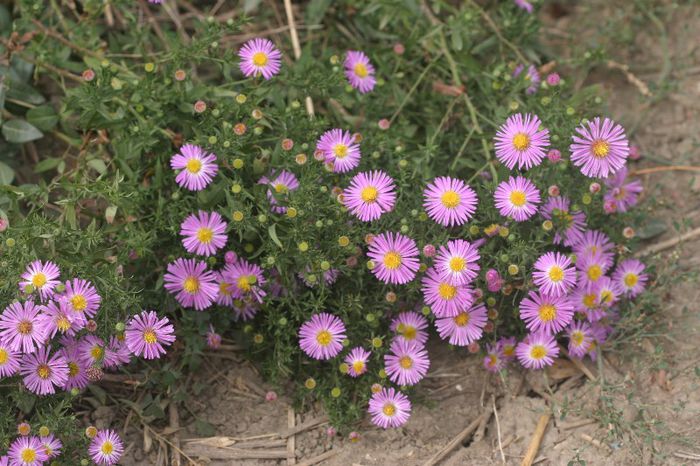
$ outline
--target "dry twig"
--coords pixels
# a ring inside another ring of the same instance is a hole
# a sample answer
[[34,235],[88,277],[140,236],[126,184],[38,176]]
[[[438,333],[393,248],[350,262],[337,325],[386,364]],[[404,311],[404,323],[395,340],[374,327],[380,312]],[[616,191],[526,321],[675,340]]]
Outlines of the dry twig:
[[[287,447],[287,464],[292,465],[296,464],[295,447],[295,435],[290,435],[287,440],[286,449]],[[293,407],[289,406],[287,414],[288,428],[291,430],[293,430],[295,426],[295,412]]]
[[492,394],[491,402],[492,400],[492,407],[496,424],[497,432],[497,437],[500,455],[501,455],[502,463],[506,465],[506,461],[501,438],[501,432],[499,419],[495,399],[495,398]]
[[520,466],[531,466],[534,462],[551,416],[551,413],[547,412],[539,418],[535,431]]
[[[288,23],[290,31],[290,35],[293,49],[296,61],[300,59],[301,53],[301,49],[296,26],[294,19],[291,0],[284,0],[284,4]],[[314,117],[315,113],[313,101],[310,96],[306,96],[305,100],[305,104],[307,112],[310,117]]]
[[652,245],[634,254],[638,257],[657,253],[673,247],[681,243],[695,238],[700,237],[700,226],[684,234],[674,238]]
[[426,466],[433,466],[437,464],[449,454],[453,450],[465,441],[477,428],[481,423],[483,418],[488,418],[491,414],[491,409],[490,407],[475,419],[464,429],[456,436],[444,447],[423,464]]

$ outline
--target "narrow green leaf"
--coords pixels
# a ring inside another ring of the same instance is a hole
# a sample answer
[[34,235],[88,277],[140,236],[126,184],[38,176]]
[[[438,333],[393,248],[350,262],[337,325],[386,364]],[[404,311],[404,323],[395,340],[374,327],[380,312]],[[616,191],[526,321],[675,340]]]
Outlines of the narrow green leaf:
[[92,160],[88,160],[87,165],[95,170],[101,175],[102,175],[107,172],[107,167],[103,160],[99,159],[90,159]]
[[274,243],[278,245],[282,250],[283,246],[283,245],[279,239],[276,232],[276,224],[273,224],[268,227],[268,232],[270,236]]
[[44,134],[25,120],[18,119],[14,119],[4,123],[2,127],[2,133],[4,137],[8,142],[21,144],[42,138]]
[[53,158],[48,158],[41,161],[35,165],[34,169],[35,173],[41,173],[55,169],[59,164],[62,160],[59,158],[55,158],[51,157]]

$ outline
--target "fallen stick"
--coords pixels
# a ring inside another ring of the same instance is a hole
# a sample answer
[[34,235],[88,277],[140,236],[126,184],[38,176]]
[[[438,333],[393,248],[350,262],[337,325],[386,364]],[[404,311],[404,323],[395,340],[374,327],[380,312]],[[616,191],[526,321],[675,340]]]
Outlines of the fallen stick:
[[663,172],[672,171],[683,171],[700,172],[700,167],[694,166],[688,166],[672,165],[670,166],[662,166],[646,168],[632,171],[629,175],[633,176]]
[[577,421],[567,424],[560,424],[559,427],[564,430],[570,430],[592,424],[594,424],[598,421],[591,419],[583,419],[578,421]]
[[537,454],[548,424],[551,417],[551,413],[547,412],[539,418],[535,431],[520,466],[531,466],[533,463]]
[[444,447],[423,464],[426,466],[434,466],[448,455],[453,450],[465,441],[477,428],[481,423],[483,418],[489,418],[491,409],[490,407],[476,418]]
[[492,403],[492,407],[496,423],[497,433],[497,437],[499,449],[503,465],[506,464],[505,454],[504,454],[501,436],[501,432],[497,409],[495,399],[496,398],[492,395],[491,399]]
[[181,458],[179,452],[181,446],[179,436],[177,432],[180,428],[179,421],[179,414],[177,410],[177,405],[172,399],[169,404],[169,416],[170,428],[174,431],[172,439],[173,444],[173,448],[171,450],[170,464],[173,466],[181,466]]
[[596,377],[590,370],[587,366],[586,366],[578,359],[570,356],[567,350],[561,345],[559,345],[560,352],[566,356],[578,370],[580,370],[588,379],[592,381],[596,381]]
[[612,449],[607,445],[594,438],[589,435],[581,433],[580,436],[581,439],[591,444],[606,451],[608,454],[612,453]]
[[204,457],[219,460],[246,459],[287,459],[287,449],[258,449],[254,450],[242,449],[231,447],[213,447],[204,445],[192,444],[188,444],[184,450],[189,456]]
[[321,454],[311,458],[303,461],[296,466],[312,466],[325,460],[330,458],[338,453],[338,450],[332,449]]
[[[295,435],[290,435],[287,440],[286,449],[287,447],[287,464],[292,465],[296,464],[295,447]],[[290,406],[288,409],[287,415],[288,429],[294,429],[295,425],[295,413],[294,408]]]
[[629,66],[624,64],[619,63],[613,60],[609,60],[607,63],[608,68],[612,69],[616,69],[622,72],[625,76],[628,82],[636,87],[641,94],[646,97],[650,97],[653,95],[646,83],[645,83],[635,75],[629,70]]
[[635,256],[639,257],[643,256],[657,253],[673,247],[682,242],[690,240],[700,236],[700,227],[692,230],[686,233],[675,238],[670,239],[650,246],[634,254]]
[[278,434],[280,438],[286,439],[290,436],[307,430],[318,426],[328,422],[329,421],[328,417],[324,415],[310,420],[303,423],[293,428],[287,430]]
[[689,453],[683,452],[675,452],[674,451],[673,456],[679,457],[677,458],[688,459],[698,461],[700,460],[700,454]]

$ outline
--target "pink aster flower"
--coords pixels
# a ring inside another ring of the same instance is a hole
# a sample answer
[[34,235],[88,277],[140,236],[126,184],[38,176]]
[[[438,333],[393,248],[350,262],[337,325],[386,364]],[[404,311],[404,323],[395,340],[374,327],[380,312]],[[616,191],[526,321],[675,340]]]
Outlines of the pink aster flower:
[[74,388],[81,390],[87,387],[90,382],[87,375],[88,366],[79,355],[78,342],[73,339],[67,340],[62,339],[64,347],[59,350],[59,354],[65,359],[68,369],[67,379],[61,388],[66,391],[70,391]]
[[100,430],[92,440],[89,446],[88,451],[93,461],[99,465],[104,466],[117,464],[122,455],[124,450],[123,444],[117,433],[111,430]]
[[241,48],[238,53],[240,60],[239,66],[242,73],[247,77],[256,77],[261,76],[267,81],[280,72],[281,66],[281,53],[270,40],[262,38],[255,38],[246,42]]
[[416,342],[408,342],[398,339],[393,341],[390,347],[390,353],[384,356],[385,368],[390,380],[398,385],[414,385],[420,381],[426,375],[430,365],[427,352],[424,347]]
[[299,330],[300,348],[309,356],[315,359],[322,360],[330,359],[338,355],[343,347],[342,343],[346,336],[345,333],[346,329],[344,324],[339,317],[326,313],[319,313],[312,316],[310,320],[304,323]]
[[583,212],[570,210],[570,199],[564,196],[558,196],[549,198],[541,210],[541,214],[545,219],[553,221],[556,231],[553,240],[553,244],[562,244],[566,246],[572,246],[581,240],[581,235],[586,227],[586,217]]
[[64,300],[68,303],[69,307],[77,315],[79,320],[86,320],[94,317],[101,303],[101,298],[93,284],[89,281],[78,278],[74,278],[65,282],[65,291],[61,294],[59,299]]
[[540,164],[546,155],[549,144],[549,131],[545,128],[540,129],[542,123],[536,115],[519,113],[510,116],[499,129],[494,139],[496,158],[508,168],[513,169],[516,165],[520,169],[529,169]]
[[524,10],[528,13],[532,13],[533,11],[533,6],[526,0],[514,0],[514,3],[520,8]]
[[627,177],[628,171],[626,167],[622,167],[613,175],[607,178],[605,182],[607,189],[604,199],[608,204],[614,206],[614,212],[625,212],[631,207],[637,204],[639,194],[644,190],[640,180],[635,180],[628,182]]
[[427,187],[424,192],[424,206],[430,218],[442,226],[459,226],[464,224],[472,217],[476,210],[478,199],[474,190],[463,181],[459,179],[448,177],[437,177]]
[[480,256],[476,247],[467,241],[459,239],[448,241],[447,245],[441,247],[435,261],[435,268],[438,273],[441,280],[446,281],[454,285],[465,285],[470,283],[477,277],[480,267],[478,263]]
[[421,345],[425,345],[428,339],[428,335],[426,330],[428,327],[428,321],[424,316],[416,312],[402,312],[393,319],[391,323],[390,328],[393,332],[397,333],[395,339],[401,339],[407,342],[416,342]]
[[544,332],[530,333],[524,340],[517,345],[516,350],[516,355],[519,361],[525,368],[532,369],[540,369],[553,364],[554,360],[559,355],[559,349],[553,335]]
[[558,252],[548,252],[538,258],[533,267],[535,270],[533,273],[534,283],[539,287],[541,292],[556,297],[565,295],[574,287],[576,279],[576,272],[568,257]]
[[628,259],[619,263],[616,268],[612,278],[614,282],[624,295],[631,297],[635,297],[643,291],[648,280],[648,275],[644,273],[645,265],[641,262],[635,259]]
[[539,191],[531,181],[524,177],[519,176],[515,178],[510,177],[510,179],[499,184],[494,194],[495,205],[502,216],[513,218],[517,222],[521,222],[528,219],[537,213],[537,207],[541,200]]
[[49,458],[39,438],[35,436],[20,436],[11,443],[8,452],[8,456],[12,466],[42,466]]
[[371,354],[370,352],[361,347],[354,347],[345,358],[344,361],[348,367],[348,375],[355,378],[363,374],[367,371],[367,362]]
[[164,347],[170,345],[176,340],[174,328],[167,317],[159,318],[155,311],[143,311],[139,314],[134,316],[128,324],[125,331],[125,339],[127,347],[135,356],[147,359],[157,359],[167,352]]
[[576,129],[577,134],[572,135],[573,142],[570,146],[571,160],[574,165],[580,167],[583,174],[590,177],[599,178],[605,178],[622,168],[625,164],[629,154],[629,143],[622,126],[607,118],[602,121],[599,116],[590,121],[586,122]]
[[[540,86],[541,77],[537,69],[534,65],[528,65],[526,74],[524,79],[530,83],[526,89],[526,94],[529,95],[536,93]],[[525,68],[525,66],[521,64],[515,67],[515,69],[513,73],[513,77],[519,77]],[[523,0],[515,0],[518,1],[525,1]]]
[[612,252],[615,246],[606,234],[596,230],[588,230],[579,235],[578,240],[572,247],[573,252],[578,256],[582,256],[588,254],[603,253],[607,258],[611,259],[615,256]]
[[205,152],[201,147],[189,144],[185,144],[180,148],[180,152],[176,154],[171,158],[170,165],[173,170],[180,170],[176,177],[176,181],[178,185],[192,191],[200,191],[209,185],[218,171],[217,158],[215,154]]
[[486,354],[483,361],[484,368],[490,372],[495,373],[499,372],[505,368],[507,364],[507,361],[504,357],[502,351],[497,344],[495,345],[488,344],[486,347]]
[[600,302],[599,293],[598,294],[599,283],[598,285],[586,286],[582,285],[578,286],[570,295],[570,300],[574,308],[575,312],[582,314],[589,322],[594,322],[604,317],[606,311]]
[[183,237],[182,242],[184,247],[188,252],[204,256],[210,256],[216,254],[217,251],[225,246],[227,239],[226,231],[227,225],[220,214],[216,212],[209,213],[201,210],[196,214],[191,214],[182,222],[181,226],[180,235]]
[[434,267],[428,269],[426,274],[422,279],[422,290],[425,303],[430,306],[436,317],[455,317],[466,308],[470,307],[474,300],[472,292],[472,288],[467,285],[454,285],[449,281],[441,279],[440,275]]
[[268,282],[262,273],[262,269],[259,265],[251,263],[246,260],[241,258],[235,264],[227,264],[221,272],[226,282],[231,284],[230,290],[233,297],[239,299],[255,301],[261,303],[266,295],[265,291],[262,287]]
[[9,305],[0,316],[0,342],[9,347],[12,351],[25,353],[25,354],[34,352],[39,346],[43,345],[46,339],[46,329],[40,317],[40,313],[41,307],[37,306],[32,301],[28,301],[23,303],[15,302]]
[[87,320],[83,314],[71,311],[71,306],[66,299],[57,301],[49,301],[43,308],[43,312],[38,316],[45,331],[47,339],[53,338],[57,333],[72,336],[85,327]]
[[585,253],[577,257],[576,268],[579,272],[579,283],[584,286],[589,286],[598,282],[608,271],[612,265],[612,258],[601,251],[593,253],[594,252]]
[[50,435],[44,437],[40,437],[39,439],[49,459],[57,457],[61,455],[62,442],[56,437],[52,434],[48,434]]
[[606,342],[609,335],[609,330],[603,325],[597,324],[599,323],[590,324],[591,343],[588,349],[587,354],[593,361],[596,361],[599,349],[602,345]]
[[125,339],[112,335],[109,340],[109,341],[104,350],[105,354],[103,360],[103,367],[112,369],[116,369],[131,362],[131,352],[127,346]]
[[104,340],[95,335],[86,335],[78,341],[78,352],[79,356],[87,366],[92,366],[101,365],[105,355],[105,348],[106,346]]
[[283,214],[287,212],[287,207],[279,204],[288,201],[289,193],[299,188],[299,183],[295,175],[291,172],[283,169],[280,173],[270,177],[263,177],[257,183],[269,186],[266,195],[271,205],[271,209],[274,213]]
[[604,276],[599,280],[597,285],[598,297],[601,306],[608,309],[615,305],[619,301],[622,290],[618,289],[618,286],[614,283],[610,277]]
[[503,353],[503,358],[507,361],[513,360],[515,357],[515,350],[517,343],[517,339],[514,337],[501,337],[497,342],[497,347]]
[[58,279],[60,274],[60,270],[56,264],[50,261],[43,262],[38,260],[29,264],[26,271],[21,276],[22,280],[18,283],[21,290],[32,289],[38,292],[42,300],[46,300],[51,297],[56,286],[60,283]]
[[214,327],[210,324],[208,332],[206,334],[206,341],[208,347],[215,350],[220,348],[222,339],[221,335],[217,333]]
[[460,346],[467,346],[481,338],[485,326],[487,322],[487,308],[482,304],[461,311],[452,317],[438,318],[435,321],[435,325],[441,338],[446,339],[451,345]]
[[418,249],[414,240],[399,233],[386,232],[376,236],[369,246],[367,255],[373,261],[374,265],[372,272],[378,279],[385,283],[392,284],[404,284],[413,280],[419,267],[418,257],[419,253]]
[[541,331],[550,334],[556,334],[568,325],[572,321],[574,310],[573,305],[567,296],[563,296],[555,297],[532,291],[520,302],[520,317],[525,323],[529,331],[534,332]]
[[19,363],[20,353],[14,351],[7,345],[0,342],[0,379],[13,376],[16,374],[19,368]]
[[334,172],[339,173],[344,173],[356,168],[359,164],[361,156],[360,147],[350,132],[339,129],[332,129],[324,133],[317,142],[317,148],[323,155],[325,162],[332,163]]
[[24,383],[28,390],[36,394],[40,395],[55,394],[55,387],[63,387],[67,380],[68,374],[68,367],[66,361],[59,352],[51,356],[47,347],[41,347],[34,353],[24,355],[21,362],[20,370]]
[[364,52],[358,51],[348,51],[344,63],[345,75],[351,86],[363,94],[372,91],[376,83],[375,75],[375,70],[369,59]]
[[349,186],[343,192],[344,195],[343,202],[350,212],[361,220],[366,222],[379,219],[383,214],[391,211],[394,207],[396,199],[395,186],[393,179],[384,172],[377,170],[378,171],[361,172],[354,176],[351,181]]
[[411,403],[406,395],[392,388],[382,388],[379,392],[373,393],[369,403],[368,412],[371,416],[372,423],[384,429],[400,427],[407,422],[410,416],[411,408]]
[[569,340],[568,349],[569,355],[579,359],[583,358],[590,348],[593,342],[593,336],[589,324],[585,322],[575,321],[567,328],[566,333]]
[[207,264],[202,261],[197,261],[193,259],[187,259],[179,258],[173,263],[168,264],[167,268],[167,272],[164,277],[164,285],[165,289],[175,296],[180,305],[187,308],[192,307],[199,311],[201,311],[211,306],[218,294],[218,287],[215,276],[212,271],[207,270]]
[[234,299],[233,295],[233,291],[234,285],[230,282],[227,279],[221,271],[214,272],[218,284],[219,290],[216,299],[216,304],[227,307],[233,307]]
[[255,302],[251,302],[247,300],[234,299],[234,305],[233,309],[234,313],[233,319],[235,323],[240,320],[245,321],[250,320],[254,318],[259,309],[259,303]]

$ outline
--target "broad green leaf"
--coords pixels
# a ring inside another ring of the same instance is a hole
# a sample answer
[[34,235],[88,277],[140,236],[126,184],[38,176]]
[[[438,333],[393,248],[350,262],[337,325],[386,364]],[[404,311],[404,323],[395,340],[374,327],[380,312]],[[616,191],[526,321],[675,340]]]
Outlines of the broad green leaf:
[[2,134],[7,141],[13,143],[24,143],[39,139],[39,138],[43,137],[43,133],[31,124],[24,120],[18,119],[14,119],[4,123],[2,127]]
[[13,169],[6,164],[0,161],[0,185],[8,185],[12,183],[15,174]]
[[87,165],[95,170],[101,175],[102,175],[107,172],[107,167],[103,160],[99,159],[90,159],[92,160],[88,160]]
[[57,124],[59,117],[53,108],[49,105],[43,105],[41,106],[30,109],[26,114],[27,121],[41,130],[48,131],[52,129]]
[[276,245],[277,245],[282,249],[283,249],[283,245],[279,239],[276,232],[276,224],[269,225],[268,232],[270,236],[270,237]]
[[636,234],[638,238],[645,239],[650,239],[660,235],[664,233],[668,228],[664,220],[657,218],[651,218],[647,223],[643,225],[637,230]]
[[5,84],[8,86],[7,93],[7,97],[13,99],[23,101],[35,105],[39,105],[45,103],[45,98],[36,90],[32,86],[22,82],[17,81],[13,81]]
[[56,168],[61,161],[61,159],[52,157],[42,160],[36,164],[34,168],[35,173],[40,173],[48,171]]

